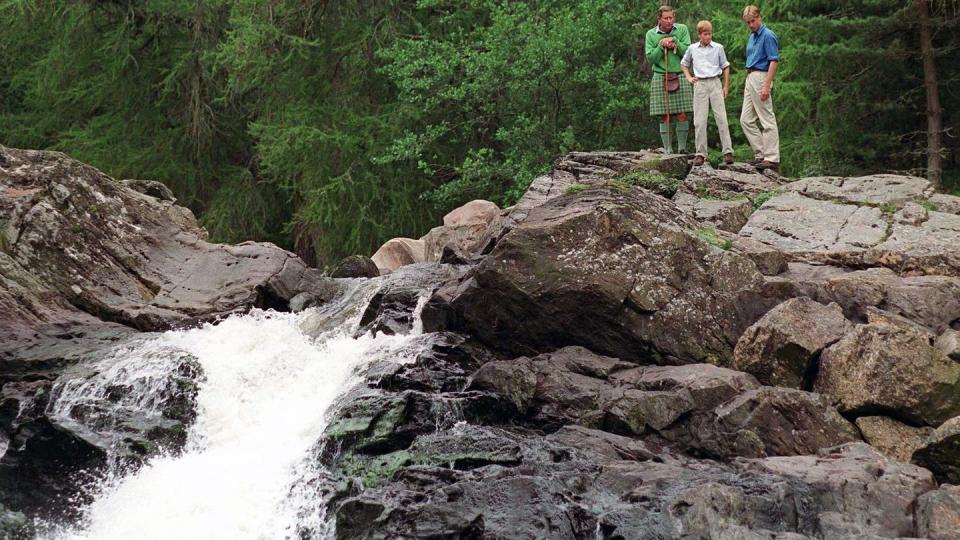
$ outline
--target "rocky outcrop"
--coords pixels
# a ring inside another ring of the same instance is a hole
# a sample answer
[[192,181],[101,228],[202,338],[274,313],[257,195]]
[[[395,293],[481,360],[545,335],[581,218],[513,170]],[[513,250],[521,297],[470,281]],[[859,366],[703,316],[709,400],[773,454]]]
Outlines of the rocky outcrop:
[[933,432],[933,428],[927,427],[914,427],[885,416],[864,416],[856,419],[856,424],[860,431],[864,440],[885,455],[893,459],[904,462],[910,462],[915,451],[923,446],[925,440]]
[[623,190],[600,188],[558,197],[532,210],[525,220],[499,241],[493,251],[460,283],[439,291],[427,308],[447,312],[439,324],[471,332],[493,346],[521,354],[568,344],[580,344],[597,352],[648,363],[730,362],[734,345],[742,331],[766,310],[768,301],[761,294],[762,277],[751,261],[714,245],[700,230],[700,225],[667,200],[642,189]]
[[926,493],[919,498],[916,512],[917,528],[917,535],[932,540],[950,540],[960,536],[960,487],[948,485]]

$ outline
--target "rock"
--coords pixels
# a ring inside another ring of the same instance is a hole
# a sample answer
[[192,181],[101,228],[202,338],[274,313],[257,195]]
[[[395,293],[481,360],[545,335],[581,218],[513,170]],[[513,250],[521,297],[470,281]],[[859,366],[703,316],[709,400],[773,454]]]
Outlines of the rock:
[[488,240],[487,232],[488,224],[481,222],[469,222],[455,225],[446,225],[434,228],[421,239],[424,244],[424,261],[439,261],[445,248],[450,248],[458,252],[466,254],[478,254],[486,244]]
[[942,424],[924,441],[922,446],[913,453],[913,462],[932,471],[938,481],[953,484],[960,484],[960,417],[954,417]]
[[939,193],[935,193],[929,197],[928,202],[931,207],[930,210],[953,214],[960,214],[960,197],[953,195]]
[[858,325],[852,332],[822,353],[820,370],[813,390],[837,399],[841,413],[857,415],[868,415],[880,413],[908,422],[937,426],[960,413],[960,366],[931,345],[929,334],[920,329],[881,324]]
[[894,214],[893,218],[895,222],[908,225],[918,226],[929,219],[929,214],[928,209],[914,202],[906,202],[900,210]]
[[513,354],[526,354],[572,344],[583,345],[599,353],[650,363],[728,362],[740,333],[766,310],[769,300],[761,297],[762,278],[750,260],[710,245],[698,233],[699,224],[683,214],[671,202],[642,189],[623,191],[599,188],[556,198],[532,210],[525,220],[499,243],[463,282],[439,290],[426,308],[444,315],[431,315],[431,324],[472,332],[481,340]]
[[157,330],[208,320],[254,307],[287,309],[287,302],[297,293],[324,287],[324,278],[292,254],[270,244],[248,242],[232,246],[209,243],[190,210],[134,190],[60,153],[0,149],[5,166],[0,171],[0,222],[6,223],[5,255],[9,257],[6,266],[18,266],[35,278],[31,283],[20,279],[21,272],[3,273],[27,290],[39,284],[60,294],[72,306],[103,321],[115,322],[142,330]]
[[881,243],[887,235],[887,223],[882,217],[880,209],[846,204],[839,204],[807,198],[794,192],[788,192],[770,199],[759,209],[751,215],[749,221],[740,231],[740,235],[774,247],[788,253],[816,256],[821,256],[835,252],[859,252]]
[[885,174],[857,177],[818,177],[804,178],[790,184],[787,189],[801,193],[807,197],[820,200],[830,200],[845,203],[880,205],[885,204],[901,207],[909,202],[926,199],[932,192],[931,184],[925,179],[919,177]]
[[914,451],[921,447],[933,429],[928,427],[918,428],[905,424],[884,416],[857,417],[856,424],[866,441],[883,454],[892,459],[903,462],[910,462]]
[[752,200],[758,196],[770,194],[781,191],[784,183],[777,179],[758,173],[753,167],[728,167],[717,170],[706,167],[699,167],[691,170],[684,180],[684,187],[695,193],[716,197],[728,197],[747,196]]
[[939,489],[927,492],[919,497],[916,511],[917,531],[918,536],[932,540],[952,540],[960,537],[960,487],[946,484]]
[[330,276],[334,278],[371,278],[380,276],[379,269],[372,259],[361,255],[353,255],[345,258],[340,261],[331,273]]
[[415,240],[407,238],[393,238],[382,245],[371,258],[380,270],[381,274],[395,271],[399,268],[406,265],[423,262],[426,260],[425,255],[425,246],[423,240]]
[[177,200],[171,190],[164,184],[158,181],[137,179],[125,179],[120,182],[127,187],[148,196],[156,198],[160,200],[175,203]]
[[864,254],[864,262],[870,265],[888,267],[900,274],[956,276],[960,275],[960,253],[956,248],[960,239],[960,216],[939,212],[929,212],[929,218],[918,226],[907,223],[894,223],[890,233],[883,241]]
[[936,340],[934,344],[936,348],[956,362],[960,362],[960,333],[952,329],[946,329]]
[[493,220],[499,216],[500,208],[494,203],[484,200],[473,200],[451,211],[443,217],[443,226],[449,226],[481,224],[485,226],[490,224]]
[[734,354],[734,369],[751,373],[763,384],[796,388],[811,388],[817,366],[818,356],[823,349],[837,341],[853,329],[853,325],[845,319],[838,304],[825,306],[808,298],[794,298],[777,306],[746,330],[738,342]]
[[491,237],[493,241],[498,240],[527,218],[531,210],[565,194],[567,189],[574,184],[581,184],[590,186],[601,185],[616,177],[639,171],[655,171],[672,178],[682,179],[690,169],[687,156],[681,155],[665,155],[649,151],[640,152],[606,152],[572,153],[558,159],[548,174],[535,179],[521,198],[502,218],[493,223]]
[[699,432],[702,448],[714,450],[721,457],[731,456],[760,457],[782,455],[799,455],[816,453],[818,450],[861,440],[853,425],[842,417],[823,396],[792,389],[765,387],[747,391],[714,410],[713,426],[707,427],[695,422],[692,428]]
[[673,198],[678,207],[692,216],[699,221],[710,224],[722,230],[734,233],[738,232],[747,221],[753,210],[750,200],[745,197],[731,200],[699,198],[692,194],[682,191],[678,191]]
[[872,535],[883,537],[911,537],[915,535],[913,510],[917,497],[935,488],[930,472],[915,466],[891,461],[865,443],[852,443],[824,452],[817,456],[773,457],[744,465],[801,482],[805,487],[803,521],[811,518],[817,522],[816,532],[803,526],[801,532],[823,538],[868,537]]
[[747,257],[756,265],[758,270],[765,276],[775,276],[788,270],[788,263],[786,258],[782,252],[767,245],[751,239],[737,236],[732,242],[732,249],[736,252]]
[[442,284],[460,278],[466,270],[462,267],[429,263],[420,263],[405,266],[381,278],[377,291],[371,298],[361,317],[356,335],[361,335],[370,332],[376,333],[381,332],[389,334],[403,334],[411,332],[429,295]]

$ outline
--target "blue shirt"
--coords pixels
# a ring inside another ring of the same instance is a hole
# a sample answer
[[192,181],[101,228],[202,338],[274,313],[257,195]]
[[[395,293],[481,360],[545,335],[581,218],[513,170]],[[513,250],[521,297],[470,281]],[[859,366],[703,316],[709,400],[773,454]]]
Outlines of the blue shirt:
[[746,51],[747,58],[746,63],[746,68],[768,71],[770,61],[779,61],[779,48],[778,39],[776,35],[764,25],[761,25],[756,32],[752,32],[748,40]]

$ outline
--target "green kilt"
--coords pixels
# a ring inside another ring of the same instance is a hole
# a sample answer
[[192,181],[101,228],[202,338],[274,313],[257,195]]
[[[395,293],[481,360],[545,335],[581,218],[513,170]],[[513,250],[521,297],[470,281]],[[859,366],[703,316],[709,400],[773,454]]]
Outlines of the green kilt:
[[[683,112],[693,112],[693,87],[686,79],[683,74],[680,74],[680,82],[678,90],[671,93],[669,98],[671,115]],[[650,115],[659,116],[667,114],[665,97],[664,78],[664,74],[654,73],[650,85]]]

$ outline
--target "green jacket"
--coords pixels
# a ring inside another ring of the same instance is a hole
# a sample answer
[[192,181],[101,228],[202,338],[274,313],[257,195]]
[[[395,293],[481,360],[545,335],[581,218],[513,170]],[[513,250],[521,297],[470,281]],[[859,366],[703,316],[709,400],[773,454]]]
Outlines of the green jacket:
[[[645,54],[648,61],[651,65],[654,73],[664,74],[664,64],[664,51],[668,50],[668,66],[666,71],[678,73],[682,72],[680,61],[691,42],[689,31],[686,25],[677,22],[669,34],[658,34],[657,27],[650,29],[645,35]],[[661,39],[673,36],[678,46],[676,51],[663,48],[658,44]]]

